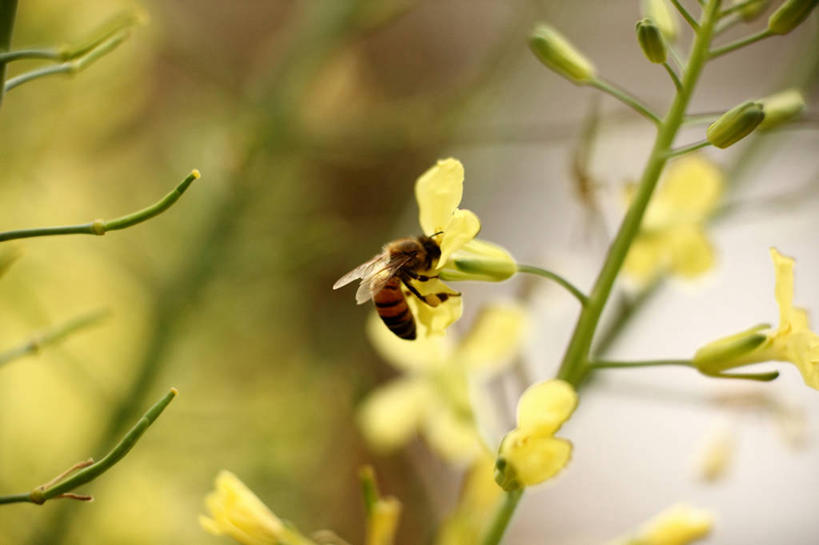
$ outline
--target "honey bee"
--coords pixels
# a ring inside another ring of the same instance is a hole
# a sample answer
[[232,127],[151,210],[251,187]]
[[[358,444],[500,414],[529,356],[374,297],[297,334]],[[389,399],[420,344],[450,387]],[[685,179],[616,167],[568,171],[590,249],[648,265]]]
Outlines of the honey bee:
[[412,283],[414,281],[425,282],[438,277],[421,274],[433,269],[441,255],[440,248],[433,235],[402,238],[386,244],[380,253],[343,276],[333,285],[333,290],[338,289],[358,279],[362,279],[355,296],[357,304],[362,304],[373,298],[378,315],[387,327],[400,338],[413,341],[417,336],[415,319],[405,298],[409,295],[415,296],[424,303],[434,307],[450,298],[461,294],[445,293],[422,295]]

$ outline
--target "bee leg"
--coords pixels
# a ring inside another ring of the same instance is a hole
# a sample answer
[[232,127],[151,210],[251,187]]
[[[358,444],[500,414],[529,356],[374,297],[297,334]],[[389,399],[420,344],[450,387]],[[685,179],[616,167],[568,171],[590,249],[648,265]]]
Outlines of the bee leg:
[[444,292],[426,295],[422,295],[407,279],[402,277],[402,281],[412,294],[431,307],[436,307],[440,304],[446,301],[451,297],[458,297],[462,295],[459,293],[450,293]]
[[410,271],[404,271],[405,274],[411,278],[419,281],[424,282],[434,279],[439,278],[439,275],[430,276],[424,275],[420,275],[414,272]]

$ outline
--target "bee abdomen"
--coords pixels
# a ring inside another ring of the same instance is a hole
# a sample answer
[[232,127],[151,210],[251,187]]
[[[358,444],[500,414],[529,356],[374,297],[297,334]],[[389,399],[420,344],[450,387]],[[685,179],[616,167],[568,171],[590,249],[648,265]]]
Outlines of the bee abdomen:
[[385,287],[373,296],[377,313],[386,326],[401,339],[412,340],[416,339],[416,328],[415,321],[405,297],[401,290],[401,281],[397,278],[392,278]]

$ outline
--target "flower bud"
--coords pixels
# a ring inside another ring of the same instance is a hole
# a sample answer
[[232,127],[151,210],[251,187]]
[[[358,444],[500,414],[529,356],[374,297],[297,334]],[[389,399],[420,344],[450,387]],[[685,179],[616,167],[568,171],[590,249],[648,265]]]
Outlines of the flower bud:
[[728,111],[708,127],[706,134],[707,139],[710,143],[719,148],[727,148],[751,133],[763,120],[765,116],[762,105],[757,102],[747,101]]
[[595,78],[596,71],[594,65],[584,56],[567,40],[559,33],[548,25],[541,24],[536,26],[529,39],[529,46],[541,62],[551,69],[577,84],[584,84]]
[[754,20],[765,11],[771,0],[755,0],[751,1],[745,0],[734,0],[733,5],[742,4],[742,6],[738,9],[738,13],[744,22],[750,22]]
[[456,252],[439,271],[439,279],[447,281],[464,281],[468,280],[481,281],[503,281],[514,275],[517,271],[517,264],[508,252],[503,247],[478,239],[473,239]]
[[667,41],[673,42],[676,38],[678,33],[678,26],[675,12],[671,9],[666,0],[643,0],[642,7],[644,17],[652,19],[655,23]]
[[804,21],[810,14],[813,9],[819,4],[819,0],[786,0],[770,17],[768,21],[768,31],[774,34],[787,34]]
[[698,349],[694,356],[692,361],[699,371],[707,375],[714,375],[731,368],[741,366],[754,361],[751,356],[754,350],[761,346],[768,337],[760,331],[770,328],[769,324],[762,324],[741,332],[712,342]]
[[647,59],[654,63],[665,63],[667,56],[666,45],[659,29],[653,21],[647,17],[637,22],[636,28],[638,41]]
[[782,124],[790,120],[798,115],[804,110],[805,104],[804,98],[798,90],[794,89],[789,89],[761,99],[765,115],[763,121],[758,128],[760,130],[773,128]]

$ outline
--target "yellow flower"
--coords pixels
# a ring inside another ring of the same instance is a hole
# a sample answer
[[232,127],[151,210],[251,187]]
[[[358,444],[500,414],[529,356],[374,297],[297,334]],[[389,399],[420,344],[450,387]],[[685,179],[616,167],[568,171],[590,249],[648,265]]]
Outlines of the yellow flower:
[[635,535],[615,541],[617,545],[686,545],[706,537],[712,529],[714,517],[710,512],[684,504],[676,504],[660,513],[643,525]]
[[819,336],[810,330],[807,313],[804,309],[793,306],[794,281],[793,269],[795,263],[793,259],[782,255],[774,247],[769,250],[775,266],[775,295],[779,308],[780,320],[779,327],[772,331],[764,332],[765,326],[758,326],[737,334],[709,343],[698,350],[692,360],[703,373],[711,375],[718,375],[726,370],[745,365],[769,361],[781,361],[794,363],[801,373],[805,383],[815,389],[819,389]]
[[496,464],[496,482],[507,491],[538,484],[556,475],[569,461],[572,449],[571,443],[567,440],[553,437],[554,435],[571,415],[577,405],[577,396],[572,386],[567,382],[555,379],[535,384],[524,391],[518,403],[517,412],[517,428],[509,432],[501,443]]
[[264,505],[259,498],[232,473],[222,470],[215,480],[216,490],[208,495],[204,501],[211,517],[200,515],[199,520],[204,529],[214,535],[227,535],[244,545],[313,545],[311,541],[304,537],[291,527],[283,522]]
[[393,545],[402,508],[400,501],[393,497],[383,497],[377,499],[372,506],[372,512],[369,514],[367,522],[367,532],[366,545]]
[[724,477],[734,457],[735,443],[735,439],[730,427],[726,425],[721,425],[710,432],[707,436],[700,454],[697,466],[699,477],[705,481],[710,482],[714,482]]
[[723,176],[717,167],[700,156],[692,155],[680,159],[670,165],[662,183],[648,208],[639,233],[635,239],[624,263],[624,273],[640,284],[649,284],[663,274],[669,273],[688,278],[696,277],[710,269],[714,262],[714,251],[706,235],[705,224],[719,202],[723,189]]
[[415,192],[419,208],[419,221],[425,236],[435,236],[442,253],[435,268],[443,278],[453,280],[470,280],[499,281],[511,277],[516,271],[516,264],[506,250],[494,244],[474,239],[480,230],[480,222],[473,212],[458,208],[463,195],[464,167],[456,158],[441,159],[416,181]]
[[374,449],[387,452],[404,445],[418,432],[422,432],[430,446],[445,459],[458,462],[470,461],[484,449],[476,428],[469,385],[470,378],[486,377],[498,372],[515,354],[523,337],[525,326],[524,314],[520,308],[510,305],[493,305],[480,314],[469,334],[456,344],[447,336],[420,337],[413,341],[404,341],[393,335],[375,315],[368,321],[368,334],[374,346],[381,356],[405,375],[379,388],[365,400],[359,411],[358,422],[366,439]]

